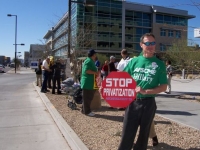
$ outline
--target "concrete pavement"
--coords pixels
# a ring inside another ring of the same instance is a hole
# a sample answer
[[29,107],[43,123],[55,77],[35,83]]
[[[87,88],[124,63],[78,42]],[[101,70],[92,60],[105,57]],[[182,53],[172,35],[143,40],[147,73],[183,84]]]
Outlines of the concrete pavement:
[[157,106],[157,114],[174,121],[187,126],[200,130],[200,103],[198,102],[193,102],[196,101],[192,99],[188,100],[175,98],[178,96],[184,94],[199,95],[200,97],[200,89],[199,87],[200,83],[200,79],[193,80],[181,79],[175,79],[175,77],[172,81],[172,90],[171,94],[167,94],[163,93],[159,94],[156,98]]
[[[36,92],[35,88],[30,80],[35,78],[35,74],[32,70],[28,69],[26,70],[23,69],[21,73],[17,70],[17,74],[13,74],[12,71],[5,74],[0,77],[0,96],[1,94],[0,101],[0,150],[28,150],[26,149],[33,150],[71,150],[71,149],[67,141],[64,139],[62,134],[51,116],[48,111],[37,92]],[[27,74],[23,73],[24,70]]]
[[[12,150],[17,149],[24,150],[28,149],[33,150],[76,150],[89,150],[85,145],[74,132],[65,121],[62,117],[57,111],[48,99],[44,93],[40,93],[40,88],[29,82],[30,83],[24,83],[22,87],[17,87],[16,82],[15,85],[10,83],[1,85],[5,88],[3,93],[0,90],[1,96],[2,94],[7,95],[0,99],[0,142],[0,149],[7,150]],[[174,121],[196,129],[200,130],[200,103],[192,102],[185,100],[175,98],[175,96],[185,93],[195,93],[199,94],[198,87],[200,83],[200,80],[195,80],[191,82],[184,80],[177,81],[173,80],[172,83],[172,94],[167,94],[163,93],[159,94],[156,98],[158,108],[157,110],[157,114]],[[35,81],[35,72],[30,69],[23,68],[14,75],[14,70],[7,73],[8,74],[18,76],[21,81],[25,75],[32,76]]]

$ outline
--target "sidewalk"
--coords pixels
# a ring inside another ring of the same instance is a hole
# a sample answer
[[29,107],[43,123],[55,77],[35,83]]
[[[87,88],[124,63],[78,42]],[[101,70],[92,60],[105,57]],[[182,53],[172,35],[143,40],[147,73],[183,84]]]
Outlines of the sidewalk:
[[[3,82],[3,87],[1,92],[2,96],[0,98],[0,146],[0,150],[13,150],[17,149],[22,150],[83,150],[88,150],[88,149],[74,132],[67,124],[47,98],[45,94],[40,93],[40,88],[34,85],[36,83],[30,83],[31,79],[34,79],[35,72],[29,68],[21,68],[21,70],[17,70],[17,74],[13,76],[11,80],[9,75],[4,74],[5,81],[7,77],[11,82]],[[26,74],[31,77],[29,81],[22,82],[23,78],[27,77]],[[7,73],[14,73],[13,69]],[[23,73],[23,76],[19,75]]]
[[200,95],[200,89],[199,87],[200,83],[200,79],[193,80],[181,79],[176,79],[172,80],[172,90],[171,94],[167,94],[163,93],[159,94],[156,98],[157,106],[157,114],[181,124],[200,130],[200,103],[198,102],[191,102],[195,100],[191,100],[179,99],[175,97],[178,96],[182,94],[196,94]]
[[[21,74],[11,76],[5,74],[1,79],[0,115],[0,150],[72,150],[65,139],[64,139],[62,134],[58,128],[52,117],[36,91],[33,85],[30,81],[35,78],[34,74],[30,75],[30,68],[26,74],[20,75]],[[25,81],[24,78],[30,79]]]

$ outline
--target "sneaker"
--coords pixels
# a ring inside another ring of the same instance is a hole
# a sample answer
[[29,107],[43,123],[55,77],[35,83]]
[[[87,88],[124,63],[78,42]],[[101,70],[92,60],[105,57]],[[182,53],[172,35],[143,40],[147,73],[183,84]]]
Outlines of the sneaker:
[[89,114],[86,115],[92,117],[96,115],[92,112],[91,111]]
[[46,93],[47,92],[43,90],[39,91],[42,93]]
[[156,136],[152,138],[152,144],[153,146],[157,146],[159,144],[157,136]]

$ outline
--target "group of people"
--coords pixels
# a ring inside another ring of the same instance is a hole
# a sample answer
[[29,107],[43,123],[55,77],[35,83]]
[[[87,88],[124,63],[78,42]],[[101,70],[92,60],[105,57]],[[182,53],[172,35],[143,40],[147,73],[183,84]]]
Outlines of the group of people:
[[[156,104],[155,99],[156,94],[166,91],[169,81],[171,81],[172,71],[171,62],[169,61],[166,62],[167,66],[159,59],[155,55],[155,49],[156,43],[155,36],[151,33],[146,33],[141,37],[140,41],[140,45],[142,49],[141,55],[133,59],[129,57],[127,52],[124,48],[121,52],[122,58],[118,65],[116,67],[114,61],[115,61],[113,56],[110,57],[110,62],[106,61],[102,68],[101,72],[104,78],[112,71],[124,71],[129,73],[137,83],[137,87],[134,89],[137,94],[136,99],[126,108],[125,113],[123,124],[123,128],[121,140],[118,150],[131,150],[132,148],[135,150],[147,150],[148,137],[152,138],[153,142],[153,146],[155,146],[159,143],[155,132],[153,119],[157,108]],[[96,115],[90,110],[90,105],[94,95],[96,89],[94,85],[95,80],[95,76],[98,76],[99,72],[98,66],[95,66],[95,61],[97,61],[95,49],[94,51],[93,49],[88,52],[88,56],[83,65],[81,77],[81,87],[83,91],[83,110],[82,112],[86,115],[91,117]],[[138,129],[140,126],[139,134],[138,138],[135,144],[133,143]],[[171,85],[169,88],[169,94],[171,91]]]
[[[122,58],[116,66],[115,61],[115,57],[113,56],[110,57],[110,61],[106,60],[102,68],[100,68],[100,63],[97,57],[95,49],[88,50],[88,56],[84,62],[82,66],[80,84],[81,82],[81,88],[83,92],[83,102],[82,113],[86,115],[92,117],[96,114],[92,112],[90,106],[97,88],[95,80],[101,71],[103,79],[107,77],[110,72],[115,71],[124,71],[129,73],[137,83],[137,87],[134,89],[137,94],[136,99],[126,108],[124,117],[122,135],[118,150],[131,150],[132,148],[135,150],[147,150],[148,138],[152,138],[153,146],[155,146],[159,143],[156,135],[153,121],[157,107],[156,105],[155,98],[156,94],[162,92],[166,92],[168,85],[169,89],[169,93],[171,93],[171,83],[172,71],[171,62],[167,60],[166,65],[159,59],[155,55],[155,49],[156,43],[155,36],[151,33],[146,33],[141,37],[140,41],[140,45],[142,49],[142,53],[138,57],[134,58],[130,58],[126,49],[122,49],[121,54]],[[52,94],[55,94],[56,83],[57,81],[57,93],[60,94],[60,82],[62,66],[58,58],[55,63],[50,64],[50,59],[48,56],[42,63],[39,59],[38,68],[36,72],[37,78],[37,86],[39,83],[39,78],[41,84],[41,73],[43,77],[41,92],[46,93],[47,91],[47,84],[49,78],[52,74],[53,82]],[[134,145],[134,141],[138,128],[140,126],[139,134],[136,142]]]
[[64,64],[63,66],[60,59],[58,59],[54,62],[52,57],[48,56],[42,63],[40,58],[38,61],[38,65],[36,71],[35,69],[36,75],[36,84],[38,87],[40,82],[41,88],[41,92],[44,93],[49,92],[48,88],[51,89],[52,89],[52,94],[55,94],[55,90],[57,89],[57,94],[61,94],[60,88],[61,89],[60,85],[60,81],[62,77],[62,72],[64,69]]

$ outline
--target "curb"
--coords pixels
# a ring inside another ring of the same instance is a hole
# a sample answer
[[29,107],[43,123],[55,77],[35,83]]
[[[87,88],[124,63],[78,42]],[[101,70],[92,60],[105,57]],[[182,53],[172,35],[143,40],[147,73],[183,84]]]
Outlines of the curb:
[[63,136],[67,142],[71,149],[72,150],[89,150],[86,146],[77,135],[71,128],[59,113],[53,105],[49,100],[45,94],[40,92],[40,88],[36,86],[34,82],[33,81],[33,85],[43,102],[47,108],[53,119],[58,127],[60,131],[63,135]]
[[172,119],[169,118],[159,114],[155,113],[155,115],[156,115],[163,118],[171,121],[178,124],[183,126],[188,127],[195,130],[200,131],[199,129],[186,124],[182,123],[179,121]]

